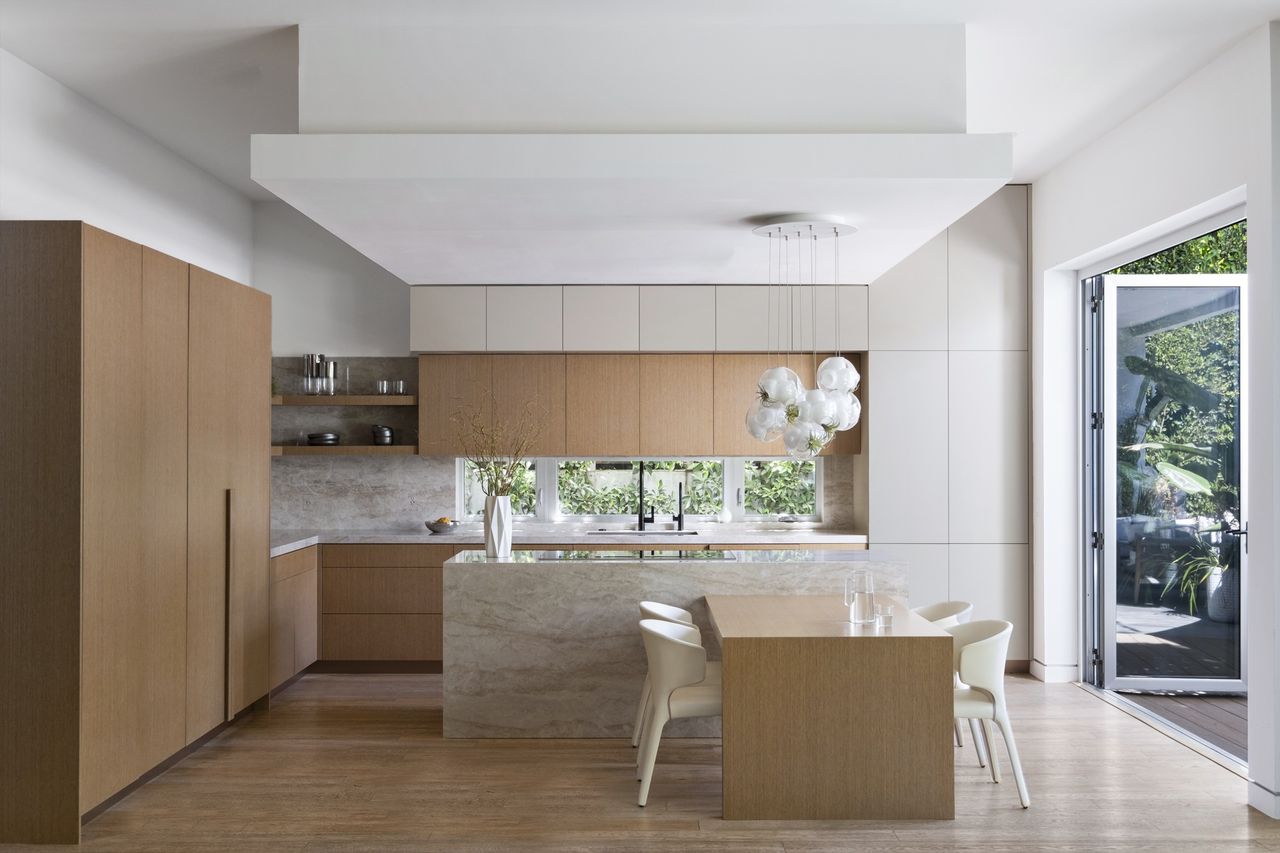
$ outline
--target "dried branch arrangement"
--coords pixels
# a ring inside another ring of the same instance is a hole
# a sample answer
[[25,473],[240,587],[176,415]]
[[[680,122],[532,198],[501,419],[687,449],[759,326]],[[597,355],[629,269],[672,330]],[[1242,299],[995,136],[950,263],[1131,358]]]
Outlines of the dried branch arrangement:
[[479,407],[467,407],[458,411],[453,417],[466,459],[475,466],[483,492],[489,496],[511,495],[519,470],[523,468],[540,435],[541,423],[531,404],[516,418],[505,417],[501,422],[492,422]]

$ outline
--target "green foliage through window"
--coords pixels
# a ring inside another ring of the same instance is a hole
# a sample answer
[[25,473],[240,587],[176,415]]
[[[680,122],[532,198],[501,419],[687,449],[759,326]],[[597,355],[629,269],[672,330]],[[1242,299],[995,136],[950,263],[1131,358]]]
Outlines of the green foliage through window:
[[744,502],[747,515],[758,516],[788,515],[813,516],[817,514],[816,497],[816,467],[814,461],[774,460],[751,460],[746,462],[744,477]]
[[1106,275],[1142,274],[1238,274],[1247,272],[1247,221],[1241,221],[1114,269]]
[[[560,512],[565,515],[633,515],[638,512],[637,493],[640,462],[634,461],[565,460],[559,463],[557,482]],[[685,486],[685,513],[691,515],[717,515],[723,510],[724,464],[718,460],[685,461],[681,460],[644,461],[646,480],[645,506],[660,514],[676,513],[677,483],[683,481]]]
[[[510,497],[513,516],[526,516],[535,514],[537,498],[535,462],[529,461],[517,469]],[[474,464],[468,460],[464,462],[463,492],[463,508],[466,517],[474,518],[483,515],[486,496],[481,487],[478,473]]]

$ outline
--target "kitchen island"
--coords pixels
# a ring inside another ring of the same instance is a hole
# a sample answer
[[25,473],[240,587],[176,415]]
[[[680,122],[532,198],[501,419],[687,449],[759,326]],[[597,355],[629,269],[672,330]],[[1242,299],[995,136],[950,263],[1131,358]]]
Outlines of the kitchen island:
[[[707,595],[804,595],[841,593],[847,572],[860,567],[872,571],[879,592],[907,598],[907,565],[875,551],[790,549],[757,551],[619,552],[523,551],[501,560],[488,558],[483,551],[462,551],[444,564],[444,735],[451,738],[498,737],[629,737],[646,665],[638,626],[638,601],[655,600],[689,609],[701,628],[709,659],[720,658],[719,642],[710,627],[705,601]],[[667,736],[719,736],[718,718],[679,720],[668,726]]]

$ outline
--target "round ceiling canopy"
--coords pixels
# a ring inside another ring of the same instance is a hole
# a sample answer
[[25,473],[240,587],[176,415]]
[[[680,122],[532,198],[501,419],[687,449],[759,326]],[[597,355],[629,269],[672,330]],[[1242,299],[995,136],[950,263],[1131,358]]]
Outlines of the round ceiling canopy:
[[816,237],[820,239],[843,237],[853,234],[858,230],[839,216],[826,214],[798,213],[790,213],[771,217],[761,220],[762,224],[752,229],[755,235],[765,237],[787,236]]

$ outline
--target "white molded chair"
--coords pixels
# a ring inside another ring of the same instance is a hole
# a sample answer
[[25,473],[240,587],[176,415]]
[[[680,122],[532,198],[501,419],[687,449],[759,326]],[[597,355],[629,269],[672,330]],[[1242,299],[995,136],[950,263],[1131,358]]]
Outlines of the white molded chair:
[[982,620],[947,628],[954,638],[954,668],[961,684],[954,689],[954,717],[981,721],[983,734],[988,748],[993,782],[1002,781],[995,752],[991,748],[991,722],[999,727],[1004,739],[1023,809],[1029,807],[1030,801],[1006,707],[1004,687],[1006,660],[1013,624],[1002,620]]
[[[696,627],[691,613],[681,608],[654,601],[642,601],[639,605],[641,619],[657,619]],[[633,726],[632,746],[637,747],[642,733],[645,714],[650,700],[650,678],[646,672]],[[711,660],[707,665],[707,680],[719,683],[721,676],[721,662]]]
[[[973,604],[963,601],[944,601],[913,608],[913,612],[939,627],[943,629],[970,622],[973,610]],[[979,736],[979,729],[976,721],[970,720],[969,724],[974,738],[976,750],[980,766],[986,767],[982,740]],[[955,742],[957,747],[963,747],[961,722],[958,718],[954,723]]]
[[700,635],[697,628],[667,621],[646,619],[639,623],[648,662],[651,696],[640,745],[640,785],[638,806],[646,805],[663,728],[669,720],[692,717],[717,716],[721,714],[721,687],[718,681],[707,681],[706,651],[700,644]]

